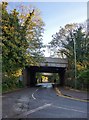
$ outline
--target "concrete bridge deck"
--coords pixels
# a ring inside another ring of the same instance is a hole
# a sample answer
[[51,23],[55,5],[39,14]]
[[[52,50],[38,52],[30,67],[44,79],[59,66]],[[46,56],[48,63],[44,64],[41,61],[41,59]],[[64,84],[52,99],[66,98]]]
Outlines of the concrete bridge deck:
[[57,58],[45,57],[45,60],[39,64],[41,65],[39,66],[48,66],[53,67],[51,66],[56,67],[67,67],[68,65],[68,60],[65,58]]

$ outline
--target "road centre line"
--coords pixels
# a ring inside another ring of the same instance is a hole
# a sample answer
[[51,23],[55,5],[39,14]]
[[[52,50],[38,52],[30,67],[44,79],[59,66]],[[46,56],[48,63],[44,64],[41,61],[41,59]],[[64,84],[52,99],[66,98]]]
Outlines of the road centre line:
[[33,100],[34,99],[36,99],[34,96],[34,92],[32,95]]
[[46,104],[44,105],[39,107],[31,110],[27,112],[23,112],[25,113],[19,115],[18,117],[21,118],[25,118],[29,115],[33,113],[46,108],[51,106],[51,104]]
[[75,109],[71,108],[73,109],[70,108],[57,106],[56,105],[52,105],[52,107],[63,109],[68,110],[72,111],[71,110],[76,112],[85,113],[83,114],[87,113],[86,114],[88,113],[84,111],[82,111]]
[[38,91],[38,89],[35,90]]
[[32,93],[32,97],[35,101],[36,97],[33,95],[39,90],[37,89],[36,88],[35,92]]

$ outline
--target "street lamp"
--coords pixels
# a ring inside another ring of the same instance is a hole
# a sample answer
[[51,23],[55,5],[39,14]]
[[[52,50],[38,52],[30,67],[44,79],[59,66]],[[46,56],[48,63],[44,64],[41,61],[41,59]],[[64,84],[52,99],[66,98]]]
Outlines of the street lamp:
[[73,39],[74,45],[74,58],[75,70],[75,90],[76,88],[76,72],[77,74],[76,67],[76,43],[75,38]]

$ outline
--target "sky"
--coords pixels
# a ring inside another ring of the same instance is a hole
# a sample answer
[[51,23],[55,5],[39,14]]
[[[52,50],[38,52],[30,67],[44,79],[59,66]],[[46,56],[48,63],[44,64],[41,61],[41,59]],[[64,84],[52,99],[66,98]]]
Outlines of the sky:
[[[47,45],[52,39],[52,35],[59,31],[61,25],[61,27],[62,27],[66,25],[66,24],[75,23],[80,23],[84,22],[87,18],[87,2],[25,2],[24,5],[30,5],[30,4],[38,8],[41,12],[41,16],[45,25],[44,29],[45,29],[43,37],[43,43]],[[13,3],[9,3],[9,7],[12,9],[16,7],[16,6],[21,3],[15,2],[11,2]],[[49,54],[46,48],[45,56],[49,56]]]

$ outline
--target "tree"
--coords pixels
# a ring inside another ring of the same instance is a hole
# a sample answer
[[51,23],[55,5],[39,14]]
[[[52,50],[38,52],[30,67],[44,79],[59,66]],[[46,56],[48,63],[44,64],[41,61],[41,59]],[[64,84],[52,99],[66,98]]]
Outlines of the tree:
[[[86,33],[82,31],[84,30],[83,29],[82,27],[75,24],[71,25],[66,25],[65,28],[61,28],[58,33],[57,32],[54,36],[53,34],[53,39],[49,44],[49,46],[51,49],[56,48],[56,53],[59,54],[59,52],[62,57],[63,57],[63,56],[68,58],[69,59],[74,63],[73,60],[74,62],[74,41],[75,39],[76,47],[77,62],[81,64],[84,64],[85,62],[86,59],[87,61],[88,47],[88,37]],[[54,52],[55,54],[55,51]]]
[[[34,21],[38,19],[38,18],[36,19],[35,13],[34,9],[32,12],[26,14],[26,17],[22,19],[20,16],[20,12],[16,12],[18,11],[16,9],[12,10],[14,11],[8,12],[6,8],[7,8],[8,3],[6,2],[2,2],[2,27],[1,25],[2,31],[2,59],[3,69],[3,73],[5,73],[9,75],[13,75],[12,74],[20,69],[23,69],[26,65],[30,64],[34,64],[38,62],[37,61],[36,57],[40,58],[40,55],[42,58],[42,53],[41,48],[43,47],[42,36],[43,30],[43,26],[42,21],[37,23],[37,22]],[[34,17],[35,15],[35,20],[33,19]]]
[[[44,46],[42,41],[43,39],[42,40],[44,30],[43,26],[44,28],[44,23],[41,18],[40,16],[40,12],[39,9],[35,8],[34,9],[34,17],[33,15],[32,19],[29,20],[27,26],[27,30],[26,34],[27,32],[26,36],[27,40],[29,43],[29,48],[27,50],[27,54],[30,54],[30,64],[38,64],[39,61],[40,63],[41,59],[42,61],[44,56],[42,48],[46,47]],[[31,12],[33,8],[31,7],[24,6],[22,3],[21,7],[18,8],[20,8],[20,12],[19,16],[21,24],[23,25],[24,23],[25,20],[26,22],[26,17],[29,17],[29,14],[26,13],[29,13],[29,9]]]
[[[89,41],[89,37],[85,29],[84,30],[84,26],[73,24],[75,25],[69,25],[69,24],[64,27],[66,28],[61,28],[58,33],[57,32],[54,36],[53,34],[53,40],[51,41],[49,46],[51,49],[56,48],[56,53],[58,56],[58,57],[62,56],[60,57],[67,57],[68,59],[69,64],[68,67],[69,73],[67,74],[71,74],[68,76],[72,78],[70,79],[73,79],[74,73],[74,69],[75,65],[74,60],[75,60],[74,55],[75,57],[74,52],[77,52],[76,53],[77,71],[77,75],[78,77],[78,72],[79,74],[80,70],[83,70],[87,68],[88,68],[89,64],[89,51],[88,53],[89,49],[88,51],[89,44],[88,46],[89,42],[87,41]],[[74,40],[75,42],[75,51],[74,50]]]
[[3,73],[4,71],[10,74],[11,73],[12,73],[20,68],[24,68],[23,67],[26,62],[26,49],[28,48],[29,44],[28,45],[25,35],[26,37],[26,29],[23,29],[19,22],[18,15],[18,11],[17,13],[15,8],[9,15],[6,9],[7,5],[8,4],[3,2],[2,5],[2,55]]
[[64,43],[67,44],[67,40],[66,39],[71,31],[72,31],[77,28],[77,24],[67,24],[67,26],[66,24],[64,28],[60,27],[59,32],[56,32],[56,34],[53,34],[52,37],[52,41],[49,43],[48,48],[51,50],[53,50],[52,55],[53,56],[55,56],[55,53],[57,57],[65,57],[65,55],[60,53],[61,49],[63,49],[63,45]]
[[35,9],[30,10],[24,14],[25,13],[21,13],[21,9],[19,10],[15,9],[11,11],[8,12],[7,8],[8,4],[7,2],[2,2],[2,19],[0,19],[0,22],[2,22],[2,26],[0,23],[0,27],[2,30],[2,34],[0,34],[0,38],[2,39],[2,43],[0,44],[2,47],[2,69],[3,75],[2,73],[3,83],[3,88],[8,89],[9,87],[13,87],[12,88],[17,85],[17,76],[18,78],[21,74],[22,69],[27,65],[34,65],[38,63],[38,60],[40,63],[40,58],[43,58],[43,51],[40,49],[43,47],[42,36],[44,29],[43,30],[44,24],[40,16],[40,14],[38,18],[36,15],[37,10]]

